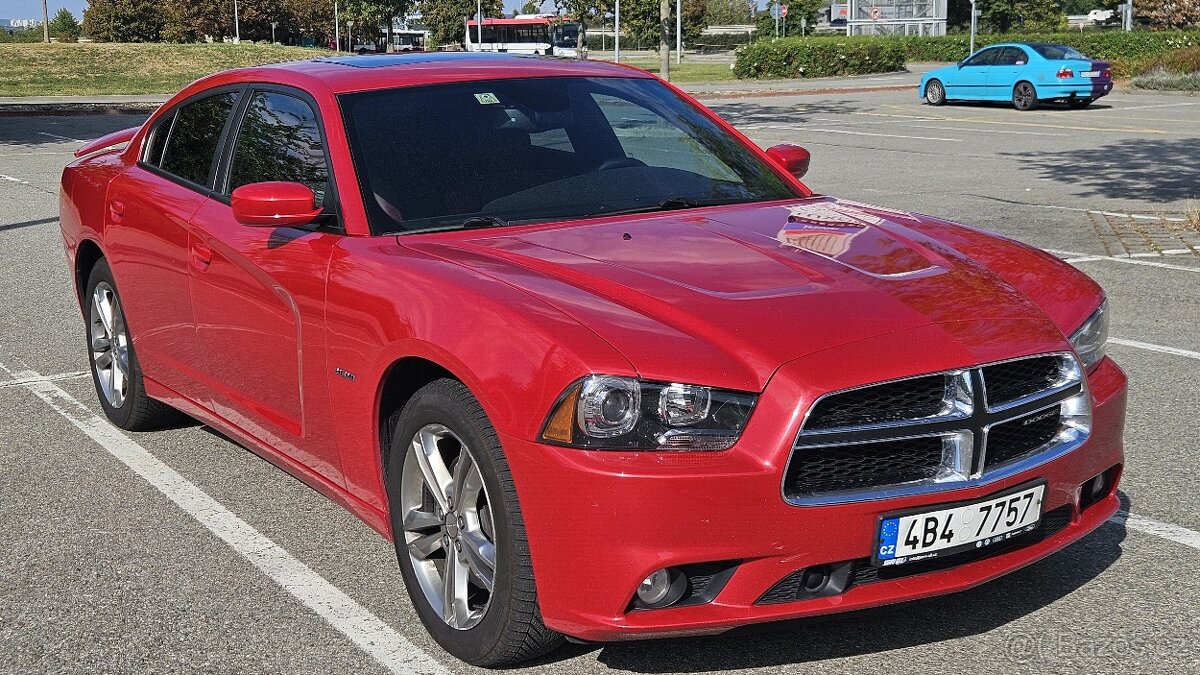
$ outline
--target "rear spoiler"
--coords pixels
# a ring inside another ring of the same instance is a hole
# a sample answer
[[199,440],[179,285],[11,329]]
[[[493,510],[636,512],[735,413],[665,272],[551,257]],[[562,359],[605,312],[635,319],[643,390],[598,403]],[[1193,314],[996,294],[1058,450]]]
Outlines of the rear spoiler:
[[100,150],[109,148],[128,143],[140,129],[140,127],[134,127],[111,133],[85,144],[74,152],[75,157],[82,157],[93,153]]

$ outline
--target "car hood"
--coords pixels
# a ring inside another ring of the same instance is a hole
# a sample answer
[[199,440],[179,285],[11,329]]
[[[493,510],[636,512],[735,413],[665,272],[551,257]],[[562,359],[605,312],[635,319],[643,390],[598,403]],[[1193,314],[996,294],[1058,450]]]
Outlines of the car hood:
[[1037,305],[984,266],[919,231],[919,216],[828,198],[814,198],[787,203],[768,203],[610,219],[516,231],[496,230],[418,242],[400,236],[401,245],[462,265],[537,295],[587,326],[625,355],[644,378],[670,380],[688,377],[700,383],[746,390],[760,390],[775,370],[788,361],[848,343],[923,326],[986,320],[997,326],[1036,323],[1038,334],[1061,335]]

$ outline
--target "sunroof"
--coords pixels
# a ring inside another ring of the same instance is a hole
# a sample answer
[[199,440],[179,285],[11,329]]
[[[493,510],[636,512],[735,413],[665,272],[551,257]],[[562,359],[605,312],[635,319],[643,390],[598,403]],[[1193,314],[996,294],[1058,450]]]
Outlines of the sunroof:
[[315,60],[319,62],[332,63],[359,68],[376,68],[423,63],[508,59],[521,57],[517,55],[499,53],[477,52],[423,52],[408,54],[367,55],[349,55],[325,57]]

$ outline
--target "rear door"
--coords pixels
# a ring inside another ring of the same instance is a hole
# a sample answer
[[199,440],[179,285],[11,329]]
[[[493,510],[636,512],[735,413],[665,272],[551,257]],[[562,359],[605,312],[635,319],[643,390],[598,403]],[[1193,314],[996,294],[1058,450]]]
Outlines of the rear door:
[[[213,197],[200,207],[191,221],[192,249],[200,253],[191,266],[191,294],[199,342],[206,356],[212,407],[225,420],[339,485],[342,476],[333,447],[327,377],[324,311],[326,272],[335,246],[341,241],[324,134],[314,101],[298,91],[275,86],[255,86],[246,92],[240,120],[232,125]],[[248,227],[234,220],[229,195],[242,185],[267,181],[302,182],[313,189],[317,204],[331,214],[322,221],[335,225],[316,228]]]
[[1029,56],[1023,48],[1015,46],[1003,47],[995,61],[988,69],[987,78],[987,91],[988,97],[997,100],[1009,100],[1012,96],[1013,88],[1018,81],[1027,80],[1034,83],[1034,79],[1030,73]]
[[205,202],[212,182],[216,151],[241,90],[235,88],[203,93],[184,102],[154,122],[137,164],[110,184],[106,209],[105,247],[123,302],[123,308],[134,339],[134,350],[146,378],[196,402],[205,397],[199,382],[205,365],[195,338],[189,281],[189,221],[196,210]]
[[949,77],[945,85],[948,99],[987,99],[986,83],[988,71],[997,58],[1002,48],[998,47],[991,47],[978,52],[964,61],[959,69]]

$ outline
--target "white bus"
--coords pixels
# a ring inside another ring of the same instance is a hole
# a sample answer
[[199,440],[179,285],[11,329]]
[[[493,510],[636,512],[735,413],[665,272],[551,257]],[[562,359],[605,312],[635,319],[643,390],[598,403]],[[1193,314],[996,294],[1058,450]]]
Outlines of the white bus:
[[478,23],[474,18],[466,21],[466,32],[465,47],[467,51],[487,51],[523,54],[550,55],[556,53],[551,43],[550,20],[542,18],[516,19],[484,18],[481,31]]

